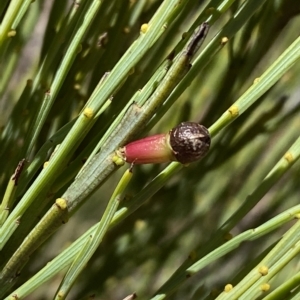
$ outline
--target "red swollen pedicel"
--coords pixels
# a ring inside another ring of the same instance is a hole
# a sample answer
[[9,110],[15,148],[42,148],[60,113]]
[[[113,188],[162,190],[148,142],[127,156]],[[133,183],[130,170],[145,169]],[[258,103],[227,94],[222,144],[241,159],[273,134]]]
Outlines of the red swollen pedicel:
[[202,158],[206,155],[209,149],[211,139],[208,130],[202,125],[192,122],[184,122],[172,129],[166,134],[160,134],[147,137],[130,143],[117,151],[118,155],[122,157],[123,160],[129,163],[139,164],[160,163],[175,161],[185,164],[193,162]]

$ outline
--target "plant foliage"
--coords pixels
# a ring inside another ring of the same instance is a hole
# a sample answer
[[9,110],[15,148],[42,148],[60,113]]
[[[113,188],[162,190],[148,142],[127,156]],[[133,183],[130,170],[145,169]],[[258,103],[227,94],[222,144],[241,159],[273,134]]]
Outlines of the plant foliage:
[[[0,148],[0,190],[2,197],[0,208],[0,299],[7,299],[144,299],[300,299],[300,282],[298,256],[300,249],[299,162],[300,150],[299,111],[300,5],[294,0],[222,0],[200,1],[176,0],[78,0],[73,3],[67,0],[1,0],[0,5],[0,122],[1,127]],[[212,139],[211,148],[207,156],[198,162],[186,166],[176,162],[167,164],[125,165],[116,158],[117,149],[138,138],[158,133],[166,133],[182,121],[198,122],[208,128]],[[190,44],[199,28],[205,21],[210,27],[202,48]]]

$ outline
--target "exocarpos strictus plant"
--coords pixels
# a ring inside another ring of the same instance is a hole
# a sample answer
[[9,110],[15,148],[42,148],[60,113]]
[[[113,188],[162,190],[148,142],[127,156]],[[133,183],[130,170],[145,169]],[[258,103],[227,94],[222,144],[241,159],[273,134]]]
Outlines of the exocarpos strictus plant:
[[300,281],[298,255],[300,251],[299,159],[300,153],[300,48],[299,25],[300,4],[293,0],[218,0],[204,1],[172,0],[76,0],[1,0],[0,5],[0,96],[1,102],[0,173],[0,299],[190,299],[300,299]]

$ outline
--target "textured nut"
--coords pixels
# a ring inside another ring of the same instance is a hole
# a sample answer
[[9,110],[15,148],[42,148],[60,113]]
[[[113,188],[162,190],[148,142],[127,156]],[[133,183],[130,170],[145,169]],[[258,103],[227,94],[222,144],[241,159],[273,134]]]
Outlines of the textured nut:
[[183,164],[191,163],[202,158],[206,155],[208,151],[210,146],[211,140],[209,132],[206,127],[197,123],[191,122],[183,122],[174,128],[170,132],[170,144],[175,156],[177,161]]

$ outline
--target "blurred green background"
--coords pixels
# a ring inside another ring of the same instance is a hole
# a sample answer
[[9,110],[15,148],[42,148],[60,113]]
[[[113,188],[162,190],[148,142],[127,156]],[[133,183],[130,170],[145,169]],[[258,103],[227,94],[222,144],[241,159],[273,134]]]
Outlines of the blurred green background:
[[[133,292],[137,293],[139,299],[149,299],[169,278],[191,254],[195,262],[204,246],[209,246],[217,230],[238,208],[246,205],[247,198],[259,185],[272,168],[299,136],[300,83],[300,66],[299,61],[266,93],[238,118],[214,137],[210,152],[205,159],[181,169],[153,196],[136,211],[108,232],[99,248],[80,276],[70,293],[69,299],[89,299],[90,294],[96,299],[122,299]],[[165,132],[182,121],[197,121],[209,128],[223,114],[284,51],[299,35],[300,18],[300,3],[292,0],[267,0],[261,2],[243,23],[240,30],[204,65],[197,68],[195,78],[187,84],[183,93],[160,120],[154,119],[156,125],[139,136]],[[1,161],[0,188],[3,195],[10,177],[19,161],[27,130],[41,97],[48,89],[70,42],[71,33],[67,31],[62,41],[58,37],[68,18],[71,23],[73,2],[66,1],[43,0],[32,3],[20,23],[16,35],[2,54],[0,89]],[[31,153],[30,161],[45,142],[61,127],[76,117],[105,72],[111,70],[140,33],[140,26],[149,21],[162,2],[153,0],[121,1],[104,1],[89,29],[85,34],[77,55],[58,93]],[[137,90],[142,88],[167,55],[171,52],[201,13],[203,17],[213,11],[206,8],[220,5],[224,1],[187,1],[162,36],[135,67],[132,73],[113,96],[113,103],[98,120],[70,159],[75,160],[98,133],[100,137]],[[281,238],[294,222],[289,222],[256,240],[243,243],[236,249],[212,263],[180,285],[169,295],[170,299],[214,299],[227,283],[235,284],[247,274],[267,249]],[[25,282],[49,261],[99,220],[123,172],[123,168],[112,175],[63,227],[35,252],[20,275],[16,287]],[[251,228],[257,227],[284,211],[299,203],[299,161],[261,198],[259,202],[237,221],[230,234],[235,236]],[[35,94],[17,116],[13,114],[28,79],[34,79],[44,59],[56,43],[57,52],[46,74],[40,82]],[[128,199],[143,189],[167,164],[134,166],[132,180],[126,194]],[[248,1],[232,1],[230,8],[218,17],[211,27],[202,49],[206,47],[213,38]],[[64,275],[61,271],[46,284],[42,285],[25,299],[51,299]],[[295,256],[272,280],[271,287],[275,288],[299,271],[299,260]],[[0,15],[4,17],[9,1],[2,1]],[[72,176],[53,197],[58,197],[71,182]],[[10,120],[18,120],[12,126],[9,134],[5,132]],[[53,202],[44,205],[39,215],[43,215]],[[225,235],[210,251],[222,244],[229,236]],[[82,0],[78,7],[87,7],[89,3]],[[18,243],[12,242],[12,254]],[[29,224],[26,232],[35,225]],[[19,200],[24,191],[16,197]],[[30,217],[30,209],[26,213]]]

